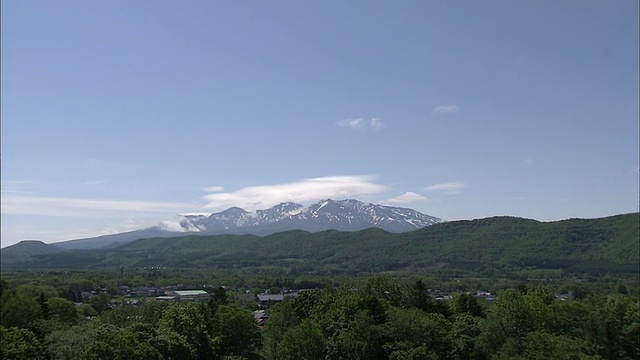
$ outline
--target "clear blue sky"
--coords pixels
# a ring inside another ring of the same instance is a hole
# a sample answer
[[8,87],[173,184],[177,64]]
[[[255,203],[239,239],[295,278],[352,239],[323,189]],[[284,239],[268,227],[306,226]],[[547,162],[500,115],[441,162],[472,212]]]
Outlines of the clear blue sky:
[[447,220],[509,215],[548,221],[576,217],[591,218],[638,211],[638,1],[222,1],[45,1],[3,0],[2,5],[1,113],[2,247],[30,238],[51,242],[131,230],[154,225],[179,213],[211,213],[235,205],[251,210],[290,200],[305,204],[324,198],[351,199],[411,208]]

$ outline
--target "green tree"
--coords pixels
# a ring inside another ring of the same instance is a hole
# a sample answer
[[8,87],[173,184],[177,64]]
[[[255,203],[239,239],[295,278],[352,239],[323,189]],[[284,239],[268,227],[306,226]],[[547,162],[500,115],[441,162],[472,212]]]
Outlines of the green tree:
[[48,310],[50,319],[69,326],[77,324],[79,315],[75,304],[68,300],[58,297],[54,297],[47,300],[46,303]]
[[212,314],[216,312],[216,311],[219,306],[227,304],[229,301],[226,291],[222,286],[218,286],[220,287],[215,288],[208,301],[208,305],[209,309]]
[[384,359],[388,358],[387,352],[384,346],[387,341],[385,337],[385,332],[383,327],[376,324],[375,318],[369,315],[368,311],[364,310],[360,310],[355,315],[347,324],[345,328],[340,329],[332,339],[334,350],[337,355],[341,358],[358,359]]
[[196,359],[197,354],[189,343],[186,337],[166,328],[162,328],[158,330],[156,337],[152,340],[154,345],[165,359],[182,360],[191,360]]
[[596,317],[596,322],[600,327],[594,327],[594,340],[600,347],[600,355],[606,359],[635,359],[640,358],[640,339],[639,328],[640,316],[638,300],[621,294],[614,294],[607,297],[603,304],[597,308]]
[[468,314],[472,316],[479,317],[483,317],[484,313],[482,308],[475,297],[469,294],[465,293],[457,293],[453,295],[453,300],[451,306],[454,314]]
[[42,318],[41,308],[36,298],[32,298],[21,294],[5,294],[6,299],[2,305],[2,308],[0,312],[0,325],[7,327],[17,327],[28,328],[37,320]]
[[548,324],[547,331],[559,335],[566,335],[575,338],[587,338],[591,332],[592,325],[595,325],[595,316],[594,311],[597,309],[583,301],[568,299],[563,301],[555,301],[549,307],[551,320]]
[[255,353],[261,346],[261,335],[253,315],[248,311],[233,304],[219,306],[215,316],[215,346],[219,353],[224,356],[250,356]]
[[51,359],[62,360],[72,360],[77,359],[82,356],[93,342],[97,340],[95,325],[93,322],[88,322],[74,326],[70,328],[58,328],[45,335],[45,343],[46,351]]
[[297,326],[290,328],[284,335],[281,344],[281,348],[277,357],[272,357],[272,359],[284,359],[288,360],[303,359],[324,359],[326,354],[325,346],[326,342],[323,336],[321,327],[312,319],[305,319]]
[[522,358],[534,360],[544,360],[551,359],[558,360],[597,359],[601,358],[596,354],[595,347],[589,345],[586,341],[572,338],[567,336],[550,334],[542,331],[536,331],[528,334],[524,340],[524,347],[522,353]]
[[414,358],[420,354],[429,357],[444,358],[448,357],[452,347],[448,334],[450,333],[450,323],[445,319],[443,315],[436,313],[426,313],[416,308],[402,309],[404,308],[393,308],[389,310],[388,335],[392,339],[387,346],[388,350],[392,357],[397,358]]
[[451,329],[448,335],[451,345],[450,358],[458,360],[469,359],[474,358],[476,354],[475,347],[475,341],[481,330],[480,325],[481,319],[466,312],[454,315],[452,320]]
[[[299,304],[307,304],[307,293],[303,293],[297,298],[287,297],[281,302],[270,308],[268,314],[269,316],[266,322],[264,336],[264,352],[267,359],[277,359],[281,358],[280,353],[280,349],[285,333],[297,325],[300,321],[296,314]],[[300,309],[307,310],[304,312],[305,316],[312,306],[300,306]],[[297,302],[301,299],[300,303]]]
[[313,314],[314,309],[319,308],[319,303],[321,299],[326,299],[331,297],[334,293],[333,289],[330,290],[316,290],[300,292],[297,297],[293,298],[287,298],[282,302],[285,303],[290,299],[292,299],[290,304],[293,308],[294,315],[300,320],[304,320]]
[[503,330],[505,336],[512,337],[518,342],[523,339],[526,333],[534,329],[534,320],[533,315],[524,296],[521,292],[515,290],[509,289],[498,296],[495,301],[492,308],[492,320],[498,320]]
[[64,292],[63,296],[68,299],[74,302],[83,302],[82,295],[82,291],[90,291],[94,289],[96,285],[92,281],[84,279],[77,279],[70,282]]
[[164,333],[174,332],[184,337],[197,359],[207,359],[213,357],[214,353],[211,341],[212,337],[207,328],[206,317],[200,306],[191,303],[179,304],[170,305],[164,312],[158,324],[160,330]]
[[433,300],[429,294],[427,288],[425,284],[422,280],[417,280],[413,287],[411,292],[412,298],[412,305],[423,311],[428,312],[433,312]]
[[0,297],[1,299],[2,295],[10,289],[8,282],[7,282],[2,278],[0,276]]
[[39,341],[34,333],[28,330],[22,328],[14,327],[6,328],[0,325],[0,358],[7,360],[25,360],[44,359],[44,355],[41,343]]
[[91,305],[87,304],[82,304],[78,306],[78,312],[84,317],[92,317],[97,315],[97,312]]
[[396,279],[382,275],[377,275],[366,279],[360,286],[362,297],[372,296],[393,306],[399,307],[407,305],[409,297],[409,292],[407,287]]
[[86,350],[83,357],[90,360],[109,359],[119,360],[132,359],[158,360],[162,359],[161,353],[149,343],[142,343],[137,340],[133,331],[129,328],[118,328],[109,324],[103,324],[98,327],[96,336]]
[[17,294],[20,294],[32,298],[36,298],[42,296],[45,300],[54,297],[58,297],[59,295],[58,291],[53,287],[48,285],[36,284],[26,284],[17,286],[15,290]]
[[522,351],[522,344],[527,333],[534,329],[534,318],[532,313],[522,292],[514,289],[508,289],[498,295],[489,311],[486,321],[483,322],[483,329],[478,338],[478,349],[487,356],[500,352],[505,353],[510,356],[517,356]]
[[104,311],[109,310],[111,309],[110,304],[110,296],[105,293],[101,293],[97,295],[92,297],[89,301],[90,305],[96,310],[98,314],[102,314]]

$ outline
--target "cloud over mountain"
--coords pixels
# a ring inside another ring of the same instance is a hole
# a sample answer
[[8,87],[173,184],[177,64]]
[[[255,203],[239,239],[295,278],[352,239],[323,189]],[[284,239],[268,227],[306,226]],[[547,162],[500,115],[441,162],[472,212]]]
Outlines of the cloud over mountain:
[[405,193],[401,195],[388,200],[387,201],[387,202],[392,203],[406,203],[423,201],[427,201],[430,200],[421,195],[414,192],[405,192]]
[[374,183],[374,177],[369,175],[362,176],[333,176],[310,178],[303,179],[295,182],[281,184],[254,186],[247,187],[231,192],[219,192],[208,194],[202,197],[208,202],[202,209],[214,211],[236,206],[250,210],[265,208],[284,202],[291,202],[306,203],[326,198],[335,198],[356,197],[377,194],[385,190],[386,186]]
[[464,188],[468,186],[463,182],[449,182],[447,183],[443,183],[430,186],[427,187],[423,190],[428,191],[438,191],[443,192],[447,194],[455,194],[459,192],[459,191]]

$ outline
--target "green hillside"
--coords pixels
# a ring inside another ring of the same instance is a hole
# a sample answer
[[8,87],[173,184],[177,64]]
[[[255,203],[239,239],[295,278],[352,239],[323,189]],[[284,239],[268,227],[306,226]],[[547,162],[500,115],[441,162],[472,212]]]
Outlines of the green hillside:
[[33,255],[34,256],[45,254],[49,254],[64,251],[53,245],[49,245],[37,240],[26,240],[19,243],[0,250],[1,262],[3,267],[14,264],[29,261]]
[[638,272],[639,213],[596,219],[574,219],[555,222],[544,222],[512,217],[498,217],[438,224],[409,233],[393,234],[375,228],[356,232],[327,231],[315,233],[292,231],[263,237],[226,235],[216,236],[141,239],[114,249],[96,250],[82,250],[48,253],[35,253],[28,257],[5,263],[7,249],[3,249],[3,268],[58,268],[81,269],[126,267],[139,268],[157,266],[190,268],[278,268],[292,274],[312,273],[317,274],[340,273],[354,275],[388,271],[417,273],[430,272],[471,273],[492,276],[523,271],[533,274],[537,271],[552,271],[576,274],[633,274]]

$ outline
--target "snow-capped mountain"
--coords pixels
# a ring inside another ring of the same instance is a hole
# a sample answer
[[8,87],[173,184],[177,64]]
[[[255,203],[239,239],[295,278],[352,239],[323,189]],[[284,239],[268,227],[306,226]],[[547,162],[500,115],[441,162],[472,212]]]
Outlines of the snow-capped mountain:
[[335,200],[327,199],[308,206],[289,202],[279,204],[268,209],[252,211],[247,211],[238,207],[233,207],[218,213],[206,215],[180,214],[153,227],[118,234],[106,235],[85,239],[79,239],[56,243],[58,247],[66,249],[93,249],[118,246],[141,238],[182,236],[187,234],[208,235],[233,234],[250,234],[262,236],[289,230],[302,230],[314,232],[332,229],[343,231],[355,231],[375,227],[394,233],[411,231],[444,221],[435,217],[426,215],[411,209],[364,203],[357,200]]
[[175,232],[192,232],[204,234],[247,234],[264,235],[276,232],[296,229],[310,231],[319,231],[331,229],[342,231],[355,231],[373,227],[380,228],[390,232],[404,232],[414,230],[437,223],[443,220],[406,208],[394,207],[365,203],[352,199],[335,201],[327,199],[308,206],[289,202],[279,204],[268,209],[254,211],[250,212],[237,207],[233,207],[221,212],[212,214],[208,216],[200,215],[179,215],[160,224],[157,229]]

